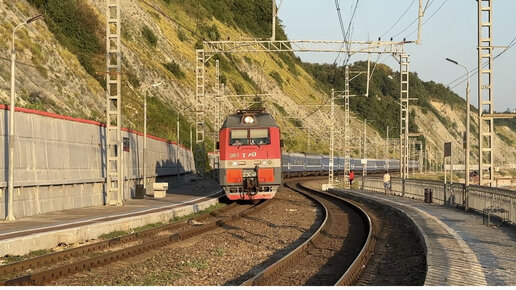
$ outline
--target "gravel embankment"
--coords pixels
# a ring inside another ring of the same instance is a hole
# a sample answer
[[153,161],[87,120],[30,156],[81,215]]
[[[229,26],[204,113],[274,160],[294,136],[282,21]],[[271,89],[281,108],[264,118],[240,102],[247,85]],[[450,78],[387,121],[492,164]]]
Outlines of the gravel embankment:
[[185,285],[193,286],[206,285],[238,285],[254,275],[296,247],[309,237],[320,220],[320,212],[311,201],[299,194],[283,189],[268,207],[261,211],[230,225],[191,239],[120,262],[52,282],[52,285],[89,285],[93,286],[104,285],[172,285],[176,286]]

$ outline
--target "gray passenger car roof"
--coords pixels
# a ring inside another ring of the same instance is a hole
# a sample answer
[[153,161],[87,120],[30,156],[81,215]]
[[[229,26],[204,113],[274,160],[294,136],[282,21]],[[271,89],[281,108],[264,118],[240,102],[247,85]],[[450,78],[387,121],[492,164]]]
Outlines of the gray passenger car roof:
[[278,127],[274,119],[271,114],[265,113],[258,113],[254,114],[248,114],[253,115],[256,119],[256,122],[251,124],[245,124],[241,123],[241,119],[244,114],[238,114],[228,115],[224,123],[221,128],[239,128],[262,127]]

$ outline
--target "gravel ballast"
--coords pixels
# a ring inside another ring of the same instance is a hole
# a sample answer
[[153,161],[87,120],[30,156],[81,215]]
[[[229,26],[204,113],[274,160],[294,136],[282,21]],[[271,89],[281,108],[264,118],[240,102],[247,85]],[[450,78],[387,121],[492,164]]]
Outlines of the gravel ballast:
[[81,273],[52,282],[52,285],[89,285],[93,286],[106,285],[171,285],[175,286],[228,285],[236,285],[240,284],[283,256],[306,240],[316,228],[321,219],[320,210],[316,208],[314,203],[301,195],[282,188],[268,207],[236,222],[203,235],[150,252],[130,259],[86,272]]

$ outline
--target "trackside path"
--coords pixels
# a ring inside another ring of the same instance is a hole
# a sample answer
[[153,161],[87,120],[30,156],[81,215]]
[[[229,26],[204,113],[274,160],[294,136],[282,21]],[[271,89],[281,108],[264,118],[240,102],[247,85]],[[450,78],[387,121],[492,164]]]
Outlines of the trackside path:
[[335,190],[350,194],[375,200],[382,203],[388,204],[399,209],[412,218],[421,230],[426,242],[428,270],[425,285],[432,286],[442,286],[449,285],[460,286],[464,285],[493,286],[505,285],[516,286],[516,230],[515,226],[489,227],[482,224],[482,216],[470,213],[465,213],[459,209],[430,204],[426,204],[421,201],[395,196],[386,196],[380,193],[356,190]]

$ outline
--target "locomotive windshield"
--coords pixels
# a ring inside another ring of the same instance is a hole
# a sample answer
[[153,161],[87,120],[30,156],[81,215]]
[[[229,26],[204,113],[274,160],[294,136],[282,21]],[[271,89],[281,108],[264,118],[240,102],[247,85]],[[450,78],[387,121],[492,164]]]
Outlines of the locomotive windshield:
[[242,130],[231,130],[231,137],[230,144],[234,146],[248,145],[248,130],[246,129]]
[[263,145],[270,144],[269,132],[268,129],[250,129],[250,134],[251,144],[253,145],[257,144],[258,145]]
[[243,129],[233,129],[230,133],[230,145],[234,146],[249,145],[265,145],[270,144],[270,138],[268,129],[249,129],[251,130]]

